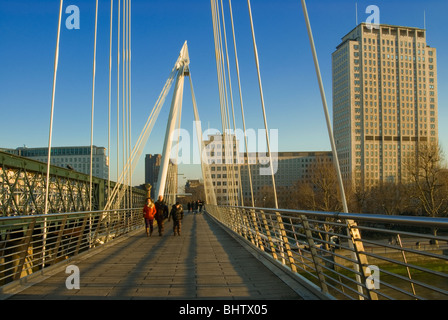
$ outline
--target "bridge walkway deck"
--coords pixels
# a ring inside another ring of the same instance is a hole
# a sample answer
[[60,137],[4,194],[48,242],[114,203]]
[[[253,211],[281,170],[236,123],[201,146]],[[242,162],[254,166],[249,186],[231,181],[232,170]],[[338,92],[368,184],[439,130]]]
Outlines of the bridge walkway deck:
[[303,300],[306,296],[282,279],[268,266],[260,261],[238,241],[228,233],[207,214],[186,213],[183,220],[181,236],[173,236],[172,222],[165,222],[165,233],[160,237],[156,231],[148,238],[143,230],[134,233],[114,244],[98,250],[95,254],[90,254],[86,257],[72,260],[70,264],[78,266],[80,273],[80,288],[68,290],[66,286],[66,280],[70,274],[65,273],[65,266],[58,271],[42,280],[9,297],[9,299],[37,299],[41,300],[52,299],[184,299],[208,300],[206,299],[247,300]]

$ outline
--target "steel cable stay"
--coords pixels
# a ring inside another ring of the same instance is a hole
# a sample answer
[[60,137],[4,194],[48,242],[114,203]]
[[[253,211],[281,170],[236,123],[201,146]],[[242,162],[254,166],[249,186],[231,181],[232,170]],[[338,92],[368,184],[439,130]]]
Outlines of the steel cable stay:
[[220,40],[219,12],[217,8],[215,0],[211,0],[211,6],[213,26],[214,35],[215,51],[215,56],[217,71],[218,89],[219,93],[220,107],[222,128],[224,140],[220,145],[224,143],[226,135],[227,121],[227,114],[225,110],[225,99],[224,75],[222,71],[223,66],[222,61],[223,61],[222,54],[222,46]]
[[[110,199],[106,205],[105,210],[111,208],[112,202],[116,201],[115,196],[116,198],[120,186],[125,184],[125,178],[127,174],[135,169],[136,163],[136,159],[140,158],[147,140],[148,140],[150,134],[163,105],[174,80],[174,79],[177,74],[177,70],[173,69],[166,82],[160,94],[158,99],[155,104],[135,145],[132,151],[128,162],[125,163],[123,171],[122,171],[112,192]],[[120,196],[119,199],[123,199]]]
[[[213,4],[216,33],[217,37],[215,46],[218,53],[217,57],[218,75],[218,81],[221,88],[221,107],[222,117],[224,120],[222,124],[223,137],[221,146],[224,146],[224,150],[221,150],[221,154],[225,155],[226,172],[232,172],[229,162],[232,162],[232,169],[233,167],[233,142],[231,142],[231,137],[228,133],[230,130],[230,119],[228,103],[229,99],[228,97],[229,91],[231,94],[231,87],[227,88],[226,65],[225,60],[225,56],[223,48],[222,34],[224,34],[224,40],[225,38],[225,27],[224,20],[221,28],[221,21],[219,13],[219,6],[217,2],[213,3]],[[234,185],[229,193],[229,203],[235,205],[235,196]],[[228,185],[229,178],[227,174],[227,181]],[[229,84],[230,82],[230,73],[229,75]],[[231,156],[229,160],[229,151]],[[228,62],[227,55],[226,58]]]
[[206,197],[206,203],[216,205],[217,203],[214,189],[213,184],[211,179],[211,175],[209,161],[207,153],[205,149],[202,133],[201,123],[200,121],[193,85],[191,74],[191,69],[189,72],[189,77],[191,93],[193,105],[194,118],[195,120],[196,133],[198,141],[199,153],[201,164],[201,168],[202,174],[204,181],[204,189]]
[[[110,12],[110,16],[109,45],[109,76],[108,107],[108,160],[111,156],[110,148],[111,150],[111,91],[112,83],[111,85],[112,75],[112,54],[113,32],[113,0],[111,0]],[[111,179],[110,181],[111,171],[110,164],[108,167],[108,183],[107,185],[108,197],[110,197]]]
[[230,193],[230,203],[237,206],[237,201],[235,195],[235,191],[233,182],[234,178],[234,170],[233,151],[234,145],[232,137],[229,133],[231,130],[231,122],[229,106],[229,102],[233,106],[232,90],[227,45],[226,30],[222,0],[220,0],[221,7],[222,23],[220,23],[219,14],[219,4],[217,8],[219,32],[220,37],[221,63],[223,69],[222,73],[223,77],[222,78],[224,90],[224,96],[225,102],[224,109],[226,113],[226,126],[223,130],[225,145],[224,153],[227,173],[229,173],[230,172],[232,183],[230,183],[229,175],[227,174],[227,184],[233,186]]
[[[230,20],[231,18],[232,31],[234,47],[235,63],[236,71],[237,75],[239,92],[242,120],[244,136],[245,149],[247,156],[247,165],[248,175],[250,187],[251,201],[252,207],[255,206],[254,202],[253,187],[251,169],[249,158],[248,141],[247,142],[246,127],[245,116],[244,112],[243,101],[241,83],[239,65],[237,49],[235,32],[233,16],[233,12],[231,2],[231,0],[229,0]],[[241,173],[240,176],[240,186],[242,191],[241,178]],[[243,156],[243,160],[246,161],[246,160]],[[242,201],[244,198],[242,194]]]
[[[321,74],[312,31],[307,8],[305,0],[301,0],[302,7],[307,28],[309,40],[314,62],[317,78],[321,96],[327,127],[333,155],[335,169],[336,169],[344,212],[348,214],[348,209],[341,172],[335,143],[329,115],[326,97]],[[353,260],[358,262],[353,264],[356,271],[356,275],[358,283],[362,283],[360,273],[365,281],[369,275],[367,271],[368,262],[365,254],[363,254],[364,250],[364,247],[361,241],[356,241],[362,239],[359,230],[355,221],[346,219],[348,235],[352,241],[349,241],[349,244],[352,249]],[[366,289],[368,297],[373,300],[377,300],[378,298],[377,294],[372,290]],[[360,300],[364,300],[363,287],[358,284],[359,298]],[[361,264],[362,268],[358,268]]]
[[278,204],[277,193],[274,174],[273,170],[271,149],[270,147],[269,134],[265,106],[261,77],[259,61],[258,52],[255,36],[254,26],[253,22],[252,13],[250,2],[250,0],[247,0],[248,7],[249,11],[249,15],[251,26],[254,54],[257,72],[260,95],[261,104],[264,122],[266,133],[266,141],[271,173],[273,188],[275,208],[278,208]]
[[[233,131],[235,132],[236,127],[230,71],[230,67],[225,23],[224,18],[224,11],[222,0],[221,5],[222,25],[219,10],[219,3],[215,0],[211,0],[211,7],[212,11],[215,46],[215,56],[217,68],[218,86],[220,95],[221,115],[222,120],[223,140],[225,158],[226,170],[231,176],[227,175],[227,184],[232,186],[231,192],[228,192],[229,196],[229,204],[238,204],[238,198],[243,201],[242,187],[240,182],[236,192],[234,149],[234,145],[232,137],[229,133],[231,130],[231,123],[233,123]],[[240,165],[237,156],[238,176],[240,180]],[[231,105],[232,113],[232,120],[230,119],[229,100]],[[227,77],[228,79],[229,89],[227,89]],[[239,191],[240,196],[236,195]],[[226,78],[226,70],[228,75]],[[236,139],[235,144],[236,147]]]
[[[63,7],[63,0],[60,0],[59,14],[57,31],[57,35],[55,53],[54,64],[53,81],[52,90],[51,107],[50,116],[49,135],[48,146],[47,163],[47,167],[45,189],[45,197],[44,214],[46,215],[48,212],[49,197],[50,175],[51,156],[52,140],[52,135],[54,115],[55,100],[57,77],[57,73],[59,61],[60,36],[61,34],[62,11]],[[48,220],[44,219],[44,224],[43,228],[44,232],[43,237],[43,253],[45,253],[47,232],[47,221]],[[43,254],[43,264],[45,264],[45,254]]]
[[[225,17],[224,13],[223,0],[221,0],[222,23],[223,28],[224,42],[227,71],[228,76],[230,100],[232,119],[233,128],[233,132],[236,132],[236,126],[233,96],[232,82],[231,81],[230,66],[228,48],[226,32]],[[238,195],[235,195],[235,188],[236,184],[235,177],[235,159],[237,164],[238,172],[238,179],[241,175],[240,168],[240,164],[237,156],[239,152],[234,152],[234,146],[233,142],[230,145],[233,150],[230,150],[231,154],[231,175],[232,195],[237,199],[233,202],[238,205]],[[242,191],[241,187],[241,183],[238,184],[238,189],[240,193],[240,199],[241,205],[244,205]],[[228,117],[230,118],[229,114],[228,105],[227,103]],[[229,135],[228,140],[233,139]],[[235,147],[237,141],[235,135]],[[230,122],[228,129],[230,129]],[[228,153],[228,148],[226,148]]]
[[[116,158],[117,182],[120,175],[120,160],[119,162],[120,154],[120,115],[120,59],[121,61],[120,52],[120,37],[121,29],[120,31],[121,15],[121,0],[118,0],[117,9],[118,12],[117,17],[117,90],[116,88],[117,94],[117,135],[116,139],[117,147]],[[108,198],[108,203],[111,199],[111,191]]]
[[[122,21],[122,41],[121,45],[122,55],[122,88],[121,86],[122,94],[122,106],[121,110],[122,114],[122,132],[121,136],[122,142],[122,170],[124,174],[123,179],[123,192],[126,193],[127,191],[127,185],[128,176],[130,171],[125,171],[125,167],[128,160],[126,156],[128,149],[127,138],[126,140],[127,132],[127,112],[126,114],[127,106],[127,94],[126,90],[127,86],[127,52],[126,48],[127,38],[127,10],[127,0],[123,0],[122,11],[123,20]],[[127,198],[125,198],[123,205],[127,208]],[[122,197],[119,198],[122,199]]]
[[95,92],[96,70],[96,63],[97,41],[97,37],[98,15],[98,0],[96,0],[95,13],[95,19],[94,42],[93,60],[92,81],[92,90],[91,113],[91,121],[90,144],[90,179],[89,202],[89,210],[92,211],[92,199],[93,177],[93,136],[94,118],[95,96]]

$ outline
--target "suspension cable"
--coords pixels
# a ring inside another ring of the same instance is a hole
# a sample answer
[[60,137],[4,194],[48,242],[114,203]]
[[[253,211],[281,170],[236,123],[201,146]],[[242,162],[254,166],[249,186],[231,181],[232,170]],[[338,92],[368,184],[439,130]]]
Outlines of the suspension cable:
[[[223,141],[222,145],[225,145],[225,159],[227,160],[227,152],[230,143],[228,135],[228,129],[230,129],[230,119],[227,96],[228,95],[227,88],[227,82],[225,74],[225,70],[224,53],[221,34],[222,34],[219,10],[218,8],[217,1],[212,0],[211,4],[213,20],[213,24],[215,43],[215,55],[217,67],[218,84],[220,95],[221,113],[223,136]],[[229,195],[229,204],[235,204],[235,189],[233,184],[232,189]],[[226,165],[227,173],[231,174],[234,170],[229,170],[229,166],[228,161],[225,161]],[[225,36],[225,26],[223,21],[224,34]],[[232,160],[233,158],[233,147],[232,149]],[[232,162],[232,169],[234,166]]]
[[[117,20],[117,161],[117,186],[118,184],[118,178],[120,174],[119,165],[120,161],[119,160],[120,156],[119,152],[120,136],[120,58],[121,60],[120,53],[120,37],[121,29],[120,31],[121,21],[121,2],[122,1],[118,0],[117,11],[118,9]],[[112,198],[109,198],[109,202],[110,200]]]
[[253,43],[254,53],[257,71],[260,95],[262,108],[264,122],[266,133],[266,140],[269,158],[273,186],[275,207],[278,208],[278,204],[276,187],[274,174],[273,169],[272,157],[270,149],[269,135],[266,116],[262,85],[260,71],[258,53],[255,37],[254,27],[253,22],[250,0],[247,0],[249,12],[251,26]]
[[[63,4],[63,0],[61,0],[60,3],[58,23],[57,36],[56,44],[54,61],[53,84],[52,88],[51,109],[50,115],[49,138],[48,146],[47,163],[46,184],[45,197],[45,201],[44,214],[48,214],[50,176],[51,153],[52,141],[52,134],[54,114],[55,96],[57,75],[59,56],[60,37],[61,31],[62,12]],[[45,219],[43,228],[44,232],[43,233],[42,256],[42,265],[45,265],[46,254],[47,232],[47,219]]]
[[[235,61],[238,83],[239,93],[241,110],[242,118],[243,128],[245,143],[245,148],[247,156],[247,165],[249,181],[250,186],[251,198],[252,207],[254,207],[254,201],[253,188],[251,170],[249,162],[249,155],[247,138],[246,131],[246,127],[244,110],[243,103],[241,84],[238,57],[236,41],[234,24],[233,17],[233,12],[231,2],[231,0],[229,0],[230,16],[231,21],[233,38],[235,57]],[[239,177],[242,177],[240,172]],[[241,178],[240,179],[240,186],[241,184]],[[246,161],[244,158],[243,156],[244,161]]]
[[97,33],[98,11],[98,0],[96,0],[95,19],[94,43],[93,64],[92,87],[92,96],[91,119],[91,127],[90,150],[90,183],[89,210],[92,211],[92,202],[93,172],[93,137],[94,115],[94,111],[95,89],[96,67],[96,60],[97,38]]
[[[227,41],[225,20],[223,4],[223,0],[221,0],[221,6],[223,25],[224,44],[226,52],[226,60],[228,77],[231,108],[232,114],[233,132],[235,133],[236,127],[235,114],[234,109],[233,94],[230,70],[230,66]],[[235,182],[235,171],[234,150],[233,152],[234,144],[232,138],[231,146],[232,150],[231,151],[231,171],[230,169],[232,187],[232,191],[231,193],[234,199],[235,205],[239,205],[237,201],[238,199],[238,195],[236,195],[235,188],[236,183]],[[242,192],[240,196],[241,200],[241,206],[243,203]],[[237,163],[238,169],[240,168],[239,163]],[[235,147],[236,145],[236,134],[235,136]],[[230,118],[229,120],[229,130],[230,128]],[[228,137],[229,140],[232,137]],[[241,191],[239,184],[239,190]],[[228,110],[228,104],[227,107]],[[239,173],[240,175],[240,170]]]
[[[129,67],[129,71],[128,73],[129,79],[128,83],[129,87],[129,139],[129,154],[131,154],[132,142],[132,108],[131,87],[132,89],[131,82],[131,61],[132,47],[131,38],[132,40],[131,33],[131,28],[132,16],[131,12],[132,6],[132,0],[129,0],[129,13],[128,11],[129,18],[128,22],[129,26],[129,31],[128,29],[129,37],[129,62],[128,60]],[[132,197],[133,197],[132,184],[133,169],[131,166],[131,170],[129,180],[130,195],[130,199],[131,209],[133,204]]]
[[348,213],[348,207],[347,205],[340,167],[333,134],[332,133],[332,129],[325,93],[317,55],[315,46],[308,14],[305,1],[302,0],[302,7],[304,12],[305,20],[307,27],[309,39],[313,56],[315,67],[319,85],[324,111],[326,119],[327,127],[331,145],[332,147],[336,170],[337,172],[339,185],[341,194],[341,198],[343,206],[344,212]]
[[204,181],[204,190],[206,197],[206,203],[216,205],[216,198],[213,186],[211,179],[209,164],[209,160],[206,152],[204,152],[204,145],[202,133],[202,129],[199,127],[200,121],[193,85],[191,73],[191,68],[189,71],[189,77],[191,93],[193,105],[194,116],[196,124],[196,128],[198,143],[199,151],[201,162],[201,169]]
[[[108,104],[108,159],[110,159],[111,151],[110,153],[111,145],[111,89],[112,67],[112,44],[113,22],[113,0],[111,0],[110,17],[110,37],[109,42],[110,40],[109,53],[109,81]],[[110,195],[110,187],[111,183],[110,176],[111,171],[110,164],[108,166],[108,198]]]
[[51,105],[50,121],[49,136],[48,150],[47,159],[47,177],[46,186],[45,201],[45,205],[44,214],[48,214],[48,199],[49,195],[50,175],[51,150],[52,142],[52,134],[54,114],[55,95],[57,74],[59,58],[59,50],[61,29],[62,13],[63,4],[63,0],[60,1],[59,15],[57,36],[55,53],[54,64],[53,83]]
[[163,88],[161,93],[158,98],[136,143],[131,154],[131,156],[128,162],[124,164],[123,169],[120,175],[117,179],[117,182],[113,190],[110,198],[106,204],[105,210],[110,209],[114,200],[118,206],[123,196],[122,192],[124,188],[121,188],[122,191],[119,191],[122,184],[124,184],[126,176],[130,170],[135,168],[136,164],[134,159],[139,159],[143,151],[143,148],[151,132],[157,118],[165,101],[167,95],[178,72],[175,67],[173,68]]
[[[123,9],[122,17],[123,15],[122,28],[122,34],[123,32],[122,41],[122,86],[121,91],[122,89],[122,111],[121,109],[122,115],[122,167],[123,165],[122,171],[123,175],[125,173],[125,169],[126,163],[125,156],[127,148],[125,140],[126,124],[126,116],[125,112],[126,104],[125,88],[126,82],[125,74],[126,66],[126,54],[125,50],[126,30],[125,25],[126,27],[126,0],[123,0]],[[126,173],[123,178],[124,190],[126,187],[125,183],[126,181]],[[125,198],[125,207],[127,207],[126,200]]]

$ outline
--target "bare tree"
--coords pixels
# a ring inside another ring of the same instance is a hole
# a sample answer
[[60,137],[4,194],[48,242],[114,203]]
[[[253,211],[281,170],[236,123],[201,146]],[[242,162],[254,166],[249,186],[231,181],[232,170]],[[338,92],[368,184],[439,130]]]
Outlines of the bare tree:
[[367,199],[369,209],[369,213],[373,213],[391,215],[397,215],[402,213],[408,210],[409,204],[405,195],[406,193],[404,186],[400,184],[391,182],[384,182],[380,184],[371,188]]
[[[446,176],[446,171],[443,167],[444,156],[440,146],[436,144],[426,143],[419,143],[417,152],[414,158],[408,159],[405,163],[406,169],[409,176],[409,183],[408,188],[410,196],[416,199],[423,213],[430,217],[437,217],[446,216],[448,209],[448,192]],[[434,230],[435,236],[438,230]]]
[[333,162],[327,157],[317,157],[315,162],[311,167],[312,176],[311,180],[312,186],[316,196],[316,200],[315,204],[317,210],[326,211],[342,211],[342,204],[340,197],[337,174]]

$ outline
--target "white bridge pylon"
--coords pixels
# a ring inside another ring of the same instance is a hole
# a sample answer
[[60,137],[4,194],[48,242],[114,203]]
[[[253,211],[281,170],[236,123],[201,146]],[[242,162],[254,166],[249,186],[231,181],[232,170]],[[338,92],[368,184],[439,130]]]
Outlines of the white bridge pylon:
[[[181,118],[183,94],[185,76],[189,76],[195,119],[196,124],[200,124],[200,121],[195,98],[189,65],[190,64],[187,41],[183,45],[178,58],[161,92],[135,145],[127,162],[126,162],[117,182],[108,199],[105,208],[107,210],[120,205],[128,187],[123,184],[131,174],[131,177],[138,162],[163,105],[174,81],[175,85],[171,105],[166,132],[162,155],[162,161],[159,173],[156,191],[157,196],[164,196],[166,192],[166,188],[169,162],[171,155],[172,143],[174,138],[173,135],[176,129],[176,123],[180,124]],[[202,130],[200,125],[196,125],[199,148],[201,159],[201,166],[205,189],[206,198],[206,202],[210,204],[216,204],[216,198],[214,194],[214,189],[207,183],[211,178],[208,168],[208,161],[206,153],[202,152],[204,145],[202,137]]]

